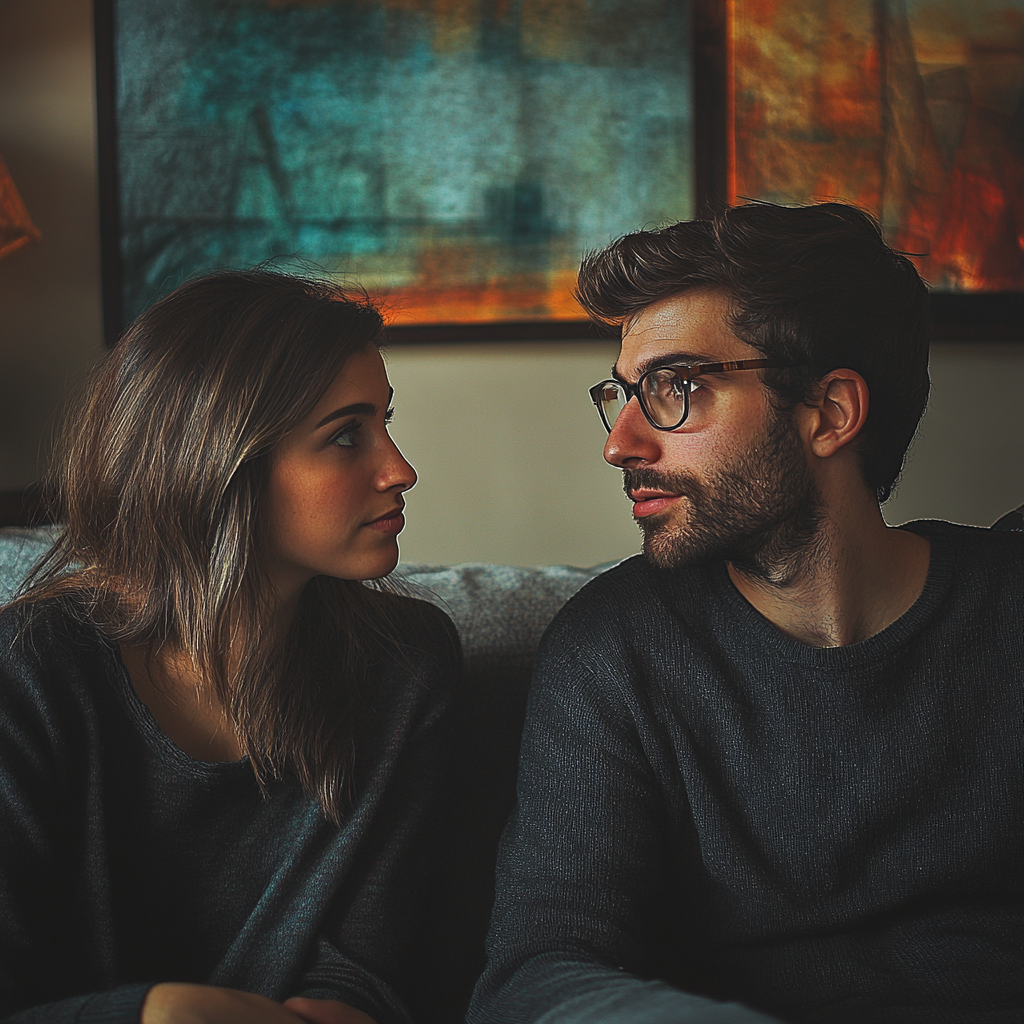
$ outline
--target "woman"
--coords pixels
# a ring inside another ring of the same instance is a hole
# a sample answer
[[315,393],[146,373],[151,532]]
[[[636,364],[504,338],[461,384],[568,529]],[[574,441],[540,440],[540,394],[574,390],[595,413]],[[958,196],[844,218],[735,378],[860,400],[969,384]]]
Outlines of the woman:
[[216,274],[185,284],[141,315],[99,367],[54,459],[62,533],[17,600],[0,613],[0,1018],[8,1022],[102,1021],[111,1024],[385,1024],[430,1014],[417,973],[434,865],[442,854],[432,807],[442,786],[459,641],[449,620],[430,605],[358,583],[386,576],[397,564],[404,494],[417,478],[388,435],[391,391],[379,351],[382,325],[377,311],[327,283],[256,271]]

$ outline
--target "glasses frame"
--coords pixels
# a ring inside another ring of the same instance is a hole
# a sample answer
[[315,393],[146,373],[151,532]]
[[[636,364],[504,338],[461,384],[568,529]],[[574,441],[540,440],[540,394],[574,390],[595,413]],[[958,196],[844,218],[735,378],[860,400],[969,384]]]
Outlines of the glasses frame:
[[[711,363],[687,364],[662,364],[653,367],[640,376],[635,384],[612,378],[605,379],[592,387],[588,392],[607,431],[611,433],[614,423],[609,423],[599,396],[601,390],[608,385],[613,385],[622,389],[627,397],[622,409],[635,397],[647,422],[656,430],[667,432],[679,429],[688,417],[690,409],[690,384],[694,379],[703,375],[754,369],[791,367],[799,364],[776,359],[746,359]],[[675,371],[684,385],[684,400],[682,417],[673,425],[662,425],[656,422],[645,401],[643,387],[645,381],[650,375],[667,369]]]

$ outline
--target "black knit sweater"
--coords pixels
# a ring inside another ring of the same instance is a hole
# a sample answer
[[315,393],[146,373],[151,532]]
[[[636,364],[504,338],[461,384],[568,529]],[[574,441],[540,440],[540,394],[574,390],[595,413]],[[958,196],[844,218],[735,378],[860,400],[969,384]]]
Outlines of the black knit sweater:
[[1024,810],[1022,688],[1024,677],[1024,537],[935,523],[910,525],[932,541],[932,559],[924,591],[912,608],[879,635],[843,648],[815,648],[786,637],[740,596],[722,564],[691,571],[657,571],[638,556],[596,579],[569,603],[546,634],[532,691],[521,755],[518,808],[504,836],[486,971],[469,1014],[473,1024],[548,1021],[564,1024],[678,1024],[777,1019],[825,1024],[1007,1024],[1024,1020]]
[[444,845],[433,814],[446,771],[458,645],[451,622],[434,607],[416,601],[406,656],[378,669],[371,682],[372,704],[356,734],[356,805],[339,831],[293,783],[276,783],[261,797],[249,762],[206,763],[187,756],[164,735],[135,693],[115,646],[54,603],[41,606],[24,631],[25,609],[9,609],[0,616],[0,1016],[5,1024],[136,1023],[148,986],[159,981],[199,982],[242,989],[278,999],[297,994],[344,1000],[385,1024],[428,1016],[430,980],[419,977]]

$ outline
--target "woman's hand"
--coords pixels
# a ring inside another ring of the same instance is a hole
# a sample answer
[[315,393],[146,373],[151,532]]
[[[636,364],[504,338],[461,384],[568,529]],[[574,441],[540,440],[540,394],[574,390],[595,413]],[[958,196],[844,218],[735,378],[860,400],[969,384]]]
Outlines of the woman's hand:
[[373,1020],[363,1012],[338,1001],[313,999],[301,997],[295,997],[285,1001],[284,1006],[308,1024],[376,1024]]
[[338,1001],[292,998],[283,1005],[261,996],[237,990],[203,985],[176,983],[161,983],[151,988],[143,1005],[140,1024],[375,1024],[366,1014]]

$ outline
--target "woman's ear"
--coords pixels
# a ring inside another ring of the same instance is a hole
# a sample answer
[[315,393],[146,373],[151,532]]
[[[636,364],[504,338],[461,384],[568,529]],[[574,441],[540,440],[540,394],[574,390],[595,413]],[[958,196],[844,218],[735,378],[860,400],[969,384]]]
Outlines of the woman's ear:
[[831,456],[855,439],[862,429],[867,417],[869,405],[869,390],[864,378],[855,371],[844,368],[831,371],[821,379],[816,397],[805,404],[806,418],[804,427],[812,452],[819,457],[826,458]]

